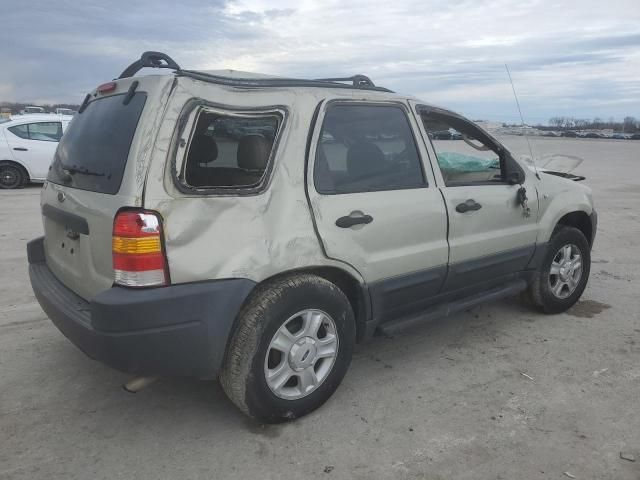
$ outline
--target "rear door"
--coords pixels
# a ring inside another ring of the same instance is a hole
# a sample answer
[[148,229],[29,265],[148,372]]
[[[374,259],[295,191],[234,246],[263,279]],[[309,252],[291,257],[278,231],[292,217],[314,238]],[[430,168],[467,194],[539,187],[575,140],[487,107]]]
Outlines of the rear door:
[[26,167],[32,180],[42,180],[47,177],[48,168],[51,163],[59,141],[62,135],[62,123],[59,121],[41,121],[14,126],[7,128],[6,137],[14,158]]
[[152,145],[154,118],[164,109],[154,91],[153,84],[145,86],[144,80],[139,78],[138,90],[125,102],[131,79],[118,82],[114,94],[102,96],[98,94],[71,122],[59,144],[41,198],[45,238],[45,252],[47,264],[57,278],[83,298],[89,300],[96,294],[112,286],[114,280],[111,247],[113,222],[118,209],[125,207],[140,207],[142,202],[142,190],[144,186],[144,158],[148,156]]
[[382,320],[421,309],[425,299],[440,291],[446,270],[448,250],[446,241],[447,219],[443,200],[422,160],[425,154],[415,139],[413,123],[405,105],[400,103],[330,102],[322,109],[316,128],[316,146],[311,153],[308,189],[317,229],[327,256],[349,264],[359,271],[370,286],[375,317]]
[[[524,269],[534,252],[537,235],[537,215],[538,203],[535,177],[532,172],[525,172],[511,157],[508,151],[475,125],[462,117],[435,109],[427,110],[421,109],[421,119],[431,151],[432,162],[441,183],[440,189],[445,200],[449,214],[449,242],[450,248],[449,273],[444,289],[449,291],[478,285],[485,287],[505,280],[508,276]],[[450,137],[463,139],[439,139],[436,132],[449,131],[457,134]],[[518,201],[518,191],[525,188],[528,199],[526,206]],[[519,183],[508,179],[515,174],[520,175]]]

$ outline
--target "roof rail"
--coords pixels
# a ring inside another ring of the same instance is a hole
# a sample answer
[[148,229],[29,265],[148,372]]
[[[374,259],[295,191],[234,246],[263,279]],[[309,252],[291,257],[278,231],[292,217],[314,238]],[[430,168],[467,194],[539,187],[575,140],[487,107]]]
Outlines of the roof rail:
[[140,70],[145,67],[158,68],[165,68],[172,69],[177,71],[181,70],[178,64],[166,54],[161,52],[147,51],[142,54],[139,60],[137,60],[127,67],[118,78],[120,79],[132,77],[134,75]]
[[392,91],[386,88],[373,85],[372,81],[362,82],[361,76],[349,77],[349,81],[353,81],[352,85],[341,83],[338,81],[326,79],[314,80],[306,79],[284,78],[275,77],[273,78],[233,78],[209,73],[190,70],[180,70],[178,74],[211,83],[240,87],[250,88],[279,87],[305,87],[358,89],[378,91],[393,93]]
[[[360,74],[347,77],[326,78],[313,80],[289,78],[232,78],[200,71],[184,70],[170,57],[166,53],[151,51],[147,51],[142,54],[140,58],[127,67],[118,78],[120,79],[132,77],[140,70],[145,67],[174,69],[179,75],[185,76],[212,83],[243,87],[314,87],[337,88],[353,88],[389,92],[393,92],[383,87],[376,86],[369,77]],[[351,85],[345,84],[340,82],[351,82]]]
[[317,81],[334,82],[343,82],[350,81],[354,87],[376,87],[372,80],[368,77],[361,74],[357,74],[350,77],[346,77],[326,78],[317,79]]

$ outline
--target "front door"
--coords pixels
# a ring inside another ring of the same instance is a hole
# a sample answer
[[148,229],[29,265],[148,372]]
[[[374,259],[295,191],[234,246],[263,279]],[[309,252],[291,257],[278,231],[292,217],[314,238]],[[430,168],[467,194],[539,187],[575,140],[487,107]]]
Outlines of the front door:
[[[444,289],[449,291],[476,285],[485,287],[500,283],[517,272],[523,270],[534,252],[537,234],[537,210],[538,206],[535,175],[531,172],[525,172],[502,146],[478,127],[462,117],[437,109],[419,109],[420,115],[430,148],[434,168],[449,215],[449,244],[450,248],[449,273]],[[517,192],[523,187],[528,199],[525,203]]]
[[446,239],[447,219],[443,199],[421,159],[427,156],[423,146],[416,143],[414,132],[416,126],[404,103],[384,103],[348,102],[326,104],[318,124],[316,148],[311,153],[308,190],[319,235],[327,256],[349,264],[359,271],[370,287],[375,318],[382,320],[420,309],[424,299],[439,292],[445,277],[448,251]]

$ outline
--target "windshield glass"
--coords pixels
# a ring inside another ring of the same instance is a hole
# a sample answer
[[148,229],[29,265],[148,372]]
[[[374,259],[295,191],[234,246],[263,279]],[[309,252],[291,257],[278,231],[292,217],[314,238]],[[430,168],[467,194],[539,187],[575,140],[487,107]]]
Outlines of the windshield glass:
[[123,104],[124,95],[115,95],[98,99],[91,102],[82,113],[76,115],[65,132],[57,148],[48,177],[49,181],[80,189],[115,195],[119,190],[134,134],[146,100],[146,94],[136,92],[128,104]]

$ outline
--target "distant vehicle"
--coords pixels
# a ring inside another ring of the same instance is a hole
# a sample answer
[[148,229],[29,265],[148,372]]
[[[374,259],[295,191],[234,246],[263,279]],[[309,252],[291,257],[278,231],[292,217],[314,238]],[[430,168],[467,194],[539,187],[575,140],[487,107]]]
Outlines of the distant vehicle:
[[640,140],[640,134],[636,133],[637,134],[634,134],[629,137],[628,138],[632,140]]
[[452,137],[451,133],[447,130],[443,131],[440,131],[432,132],[432,138],[436,140],[450,140]]
[[33,106],[26,106],[23,111],[24,114],[41,114],[46,113],[45,109],[43,107]]
[[451,140],[463,140],[462,134],[456,131],[452,132],[451,133]]
[[589,132],[584,135],[583,138],[594,138],[596,139],[603,138],[601,135],[593,132]]
[[564,137],[573,138],[577,138],[578,136],[579,135],[575,132],[571,131],[564,131],[566,132],[562,132],[561,136]]
[[5,189],[17,188],[29,182],[44,182],[60,138],[71,120],[70,116],[55,117],[48,114],[32,115],[15,117],[11,120],[0,123],[0,188]]
[[72,116],[77,112],[73,110],[68,108],[56,108],[56,109],[55,113],[61,115],[68,115]]
[[543,133],[542,136],[549,137],[558,137],[561,136],[556,133],[551,131],[550,131]]
[[627,136],[621,133],[615,133],[609,138],[616,139],[627,139]]

